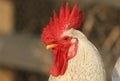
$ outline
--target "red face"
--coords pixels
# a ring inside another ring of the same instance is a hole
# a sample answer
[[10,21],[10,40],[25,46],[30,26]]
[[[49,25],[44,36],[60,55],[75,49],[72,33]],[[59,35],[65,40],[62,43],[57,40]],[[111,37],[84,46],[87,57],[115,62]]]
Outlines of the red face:
[[53,55],[54,53],[54,62],[53,66],[50,71],[51,74],[55,76],[62,75],[66,72],[68,64],[68,60],[69,60],[74,57],[77,51],[78,46],[77,45],[78,42],[77,41],[77,39],[73,39],[76,40],[76,42],[73,43],[71,40],[74,38],[71,37],[64,37],[56,41],[52,42],[51,43],[50,45],[54,44],[53,45],[51,48],[52,48]]
[[50,71],[51,74],[55,76],[62,75],[66,72],[68,64],[68,60],[69,60],[74,57],[77,51],[78,47],[78,40],[75,38],[67,36],[68,37],[61,37],[64,32],[67,31],[72,28],[77,29],[79,28],[82,22],[82,13],[78,8],[78,4],[76,3],[73,8],[70,12],[69,5],[67,2],[65,8],[64,5],[61,6],[60,11],[59,18],[56,13],[55,11],[54,14],[53,20],[51,17],[49,24],[43,29],[42,36],[43,42],[47,45],[47,49],[52,48],[52,51],[54,55],[54,63],[52,69]]

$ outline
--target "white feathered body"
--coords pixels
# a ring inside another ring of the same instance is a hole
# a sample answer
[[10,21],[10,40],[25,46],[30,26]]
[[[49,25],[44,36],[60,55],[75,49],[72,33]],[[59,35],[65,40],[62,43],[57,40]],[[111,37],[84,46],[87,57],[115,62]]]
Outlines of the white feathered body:
[[118,60],[119,61],[117,61],[113,70],[112,77],[112,81],[120,81],[120,56]]
[[63,33],[63,36],[72,36],[73,38],[77,38],[78,40],[78,48],[76,56],[72,58],[72,59],[68,61],[68,67],[64,75],[58,76],[57,77],[50,75],[49,80],[50,81],[106,81],[106,75],[103,62],[102,61],[101,57],[98,51],[94,45],[84,36],[84,34],[79,31],[74,29],[71,29]]

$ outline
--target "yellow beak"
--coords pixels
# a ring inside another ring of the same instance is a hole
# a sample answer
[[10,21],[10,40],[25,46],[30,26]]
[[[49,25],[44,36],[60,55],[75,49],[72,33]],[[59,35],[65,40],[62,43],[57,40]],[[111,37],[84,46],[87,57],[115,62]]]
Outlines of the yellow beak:
[[56,44],[49,44],[51,45],[47,45],[46,48],[47,50],[50,49],[54,48],[58,45]]

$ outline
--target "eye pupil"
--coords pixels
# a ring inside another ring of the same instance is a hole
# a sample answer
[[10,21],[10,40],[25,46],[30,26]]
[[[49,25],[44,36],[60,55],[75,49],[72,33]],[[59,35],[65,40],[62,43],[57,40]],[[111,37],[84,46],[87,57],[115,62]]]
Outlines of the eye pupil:
[[51,42],[54,43],[55,43],[55,41]]
[[68,37],[65,37],[64,40],[68,40]]

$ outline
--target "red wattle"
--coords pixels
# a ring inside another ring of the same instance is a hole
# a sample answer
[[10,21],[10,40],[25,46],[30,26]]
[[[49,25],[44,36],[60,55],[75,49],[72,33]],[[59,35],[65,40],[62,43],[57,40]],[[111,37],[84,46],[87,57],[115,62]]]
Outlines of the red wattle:
[[[50,70],[50,74],[52,74],[54,76],[64,75],[65,71],[66,72],[68,65],[68,60],[69,60],[75,56],[77,51],[78,46],[77,45],[77,41],[76,43],[71,45],[72,44],[68,44],[64,46],[61,45],[51,51],[54,53],[55,53],[54,56],[54,62],[53,66]],[[71,47],[73,48],[75,49],[71,49]]]

